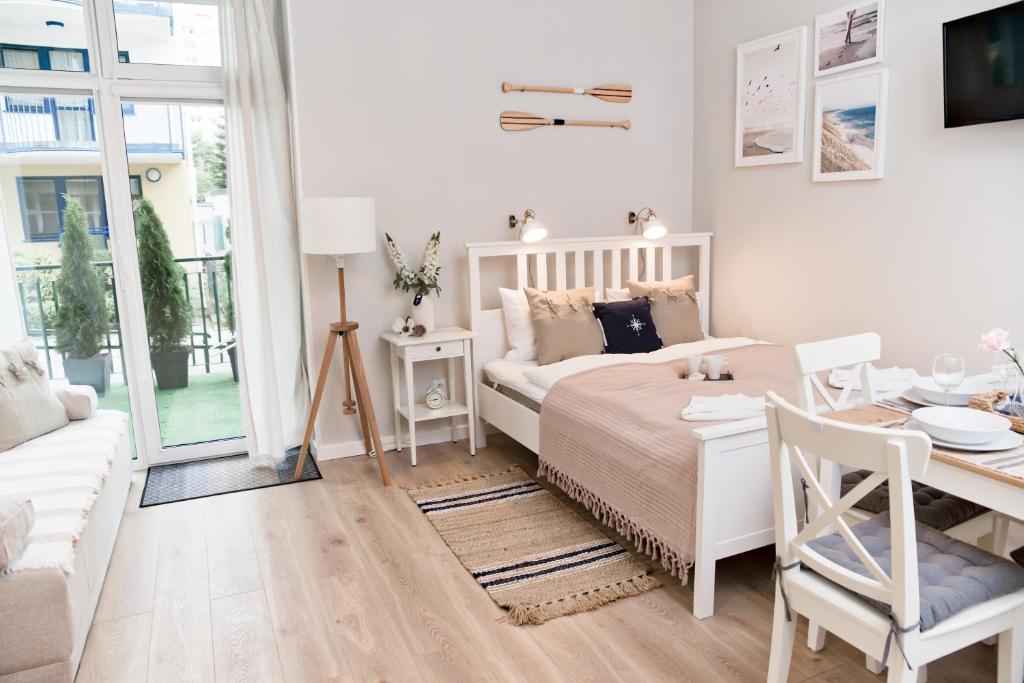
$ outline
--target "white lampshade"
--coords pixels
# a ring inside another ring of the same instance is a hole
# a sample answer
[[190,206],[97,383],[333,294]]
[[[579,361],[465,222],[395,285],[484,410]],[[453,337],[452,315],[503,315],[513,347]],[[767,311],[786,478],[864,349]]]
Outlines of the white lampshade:
[[658,239],[665,236],[668,231],[667,227],[663,221],[656,216],[652,215],[646,222],[643,233],[644,238],[651,240]]
[[547,236],[548,232],[547,228],[539,221],[532,217],[527,217],[526,221],[523,223],[520,238],[523,243],[533,243],[542,240]]
[[374,252],[378,246],[375,225],[375,206],[373,197],[303,197],[300,202],[300,232],[302,253],[340,255]]

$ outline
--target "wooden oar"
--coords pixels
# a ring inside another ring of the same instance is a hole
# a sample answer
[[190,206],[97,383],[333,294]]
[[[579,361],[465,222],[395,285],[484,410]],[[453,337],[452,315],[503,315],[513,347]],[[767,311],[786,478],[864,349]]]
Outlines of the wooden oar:
[[524,131],[546,126],[576,126],[622,128],[627,130],[631,128],[630,120],[618,121],[605,121],[571,120],[556,118],[550,119],[524,112],[506,111],[500,115],[501,127],[507,131]]
[[578,88],[547,86],[540,86],[520,85],[503,82],[502,91],[507,93],[511,91],[528,92],[561,93],[566,94],[589,95],[612,103],[630,103],[633,89],[627,84],[606,84],[591,88]]

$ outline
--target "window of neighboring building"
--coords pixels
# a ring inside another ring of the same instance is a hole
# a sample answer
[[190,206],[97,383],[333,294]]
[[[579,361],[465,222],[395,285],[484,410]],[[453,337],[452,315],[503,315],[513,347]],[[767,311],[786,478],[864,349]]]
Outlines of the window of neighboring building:
[[[19,177],[17,181],[26,241],[58,241],[63,227],[63,213],[66,207],[65,194],[80,200],[89,220],[90,232],[103,238],[104,244],[109,235],[109,225],[107,221],[102,179],[98,176],[51,176],[45,177]],[[142,198],[141,176],[134,175],[129,177],[133,201]]]

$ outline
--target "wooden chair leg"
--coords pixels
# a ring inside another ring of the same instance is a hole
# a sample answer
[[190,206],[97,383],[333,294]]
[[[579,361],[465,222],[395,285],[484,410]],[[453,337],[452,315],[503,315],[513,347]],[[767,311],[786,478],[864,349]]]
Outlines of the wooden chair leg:
[[1018,609],[1010,629],[999,634],[998,639],[998,660],[997,679],[998,683],[1009,683],[1024,680],[1024,610]]
[[808,628],[808,635],[807,644],[808,648],[815,652],[819,652],[824,649],[827,631],[814,621],[810,621]]
[[378,464],[384,486],[390,486],[390,478],[373,407],[356,333],[354,330],[345,335],[344,341],[351,358],[358,410],[365,415],[365,419],[368,424],[373,446],[376,451]]
[[328,338],[321,364],[310,412],[307,422],[300,454],[294,474],[294,479],[299,479],[302,473],[316,419],[323,394],[338,336],[336,332],[330,332]]
[[766,680],[770,683],[787,683],[795,637],[797,614],[793,612],[791,621],[786,618],[786,606],[781,594],[780,586],[776,585],[775,594],[773,624],[768,675]]

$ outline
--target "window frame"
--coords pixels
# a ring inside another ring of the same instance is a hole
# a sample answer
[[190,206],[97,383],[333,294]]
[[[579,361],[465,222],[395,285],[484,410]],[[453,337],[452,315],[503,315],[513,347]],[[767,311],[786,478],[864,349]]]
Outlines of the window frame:
[[[162,446],[158,410],[153,383],[137,251],[134,238],[133,207],[122,103],[143,101],[192,105],[210,104],[224,106],[223,67],[122,63],[118,54],[114,16],[114,0],[81,0],[86,47],[90,65],[89,72],[50,71],[30,69],[0,68],[0,93],[50,97],[64,95],[92,98],[95,110],[96,145],[99,149],[100,171],[104,188],[103,204],[109,226],[113,226],[109,239],[121,333],[127,341],[124,353],[137,456],[133,463],[135,470],[144,470],[151,464],[242,453],[245,449],[244,438],[170,447]],[[221,53],[225,54],[227,45],[221,43]]]

